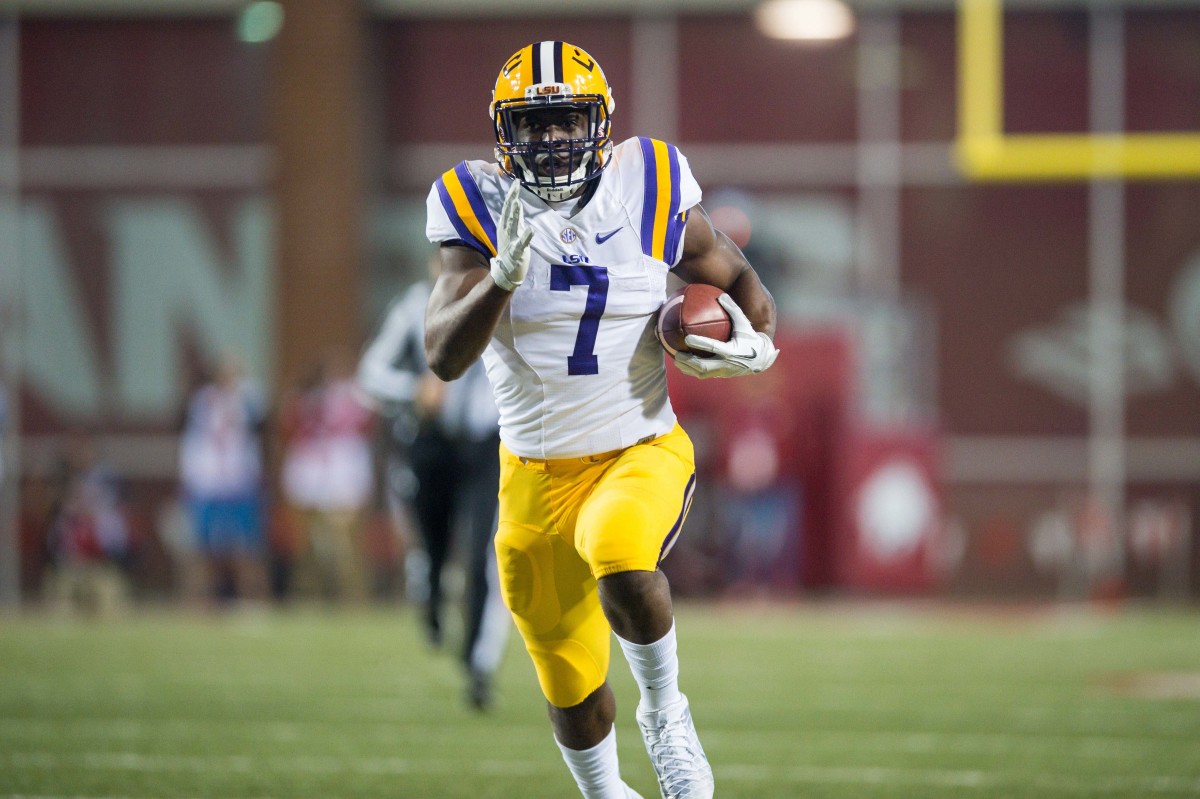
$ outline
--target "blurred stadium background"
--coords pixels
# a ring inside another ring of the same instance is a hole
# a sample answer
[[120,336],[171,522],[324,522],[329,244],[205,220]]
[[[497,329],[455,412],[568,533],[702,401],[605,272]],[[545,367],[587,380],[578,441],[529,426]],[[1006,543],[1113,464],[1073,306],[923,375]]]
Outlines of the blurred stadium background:
[[[746,249],[781,307],[780,362],[766,375],[714,385],[673,378],[672,395],[698,447],[702,484],[683,539],[666,564],[679,601],[684,675],[725,797],[1198,796],[1196,599],[1200,584],[1200,0],[806,0],[793,4],[743,0],[547,2],[543,0],[10,0],[0,4],[0,475],[0,796],[552,797],[569,793],[526,660],[513,640],[493,717],[470,714],[448,659],[426,652],[400,582],[397,531],[371,525],[379,604],[353,613],[175,613],[204,599],[177,481],[180,420],[190,391],[232,352],[268,395],[272,546],[289,547],[277,479],[281,398],[328,351],[360,352],[392,297],[425,271],[424,199],[433,178],[463,158],[491,158],[487,104],[498,64],[528,41],[565,38],[598,57],[616,91],[615,139],[648,134],[677,143],[689,158],[715,222]],[[43,612],[55,566],[47,542],[61,498],[61,463],[85,443],[116,473],[132,546],[121,567],[140,612],[100,625]],[[624,726],[620,749],[633,786],[653,788],[636,734]],[[627,709],[635,690],[617,663],[616,691]]]
[[714,387],[677,379],[672,389],[700,447],[705,487],[671,567],[680,592],[692,595],[899,595],[1033,599],[1108,597],[1195,598],[1200,467],[1200,5],[1189,0],[1087,3],[1052,0],[941,0],[622,2],[315,0],[289,3],[206,0],[21,0],[7,3],[0,28],[0,166],[4,419],[0,595],[7,606],[37,600],[46,572],[47,474],[73,437],[88,436],[121,478],[137,550],[129,574],[139,598],[177,598],[179,544],[165,529],[177,515],[177,430],[188,392],[223,353],[237,353],[274,400],[332,345],[358,351],[391,298],[424,269],[423,201],[431,180],[462,157],[490,158],[487,104],[497,64],[523,42],[560,37],[587,47],[604,65],[618,97],[615,138],[646,134],[677,142],[690,159],[716,223],[745,247],[781,306],[783,365],[762,378]]

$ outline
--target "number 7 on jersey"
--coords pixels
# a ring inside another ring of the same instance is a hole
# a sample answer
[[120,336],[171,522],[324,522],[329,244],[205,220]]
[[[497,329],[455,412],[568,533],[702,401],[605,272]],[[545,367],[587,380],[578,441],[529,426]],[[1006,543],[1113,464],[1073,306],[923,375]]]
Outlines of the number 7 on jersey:
[[588,291],[584,310],[581,316],[573,353],[567,359],[568,375],[598,375],[598,360],[594,352],[600,319],[606,306],[609,283],[607,268],[584,263],[569,263],[565,264],[551,264],[551,291],[569,291],[572,286],[587,285]]

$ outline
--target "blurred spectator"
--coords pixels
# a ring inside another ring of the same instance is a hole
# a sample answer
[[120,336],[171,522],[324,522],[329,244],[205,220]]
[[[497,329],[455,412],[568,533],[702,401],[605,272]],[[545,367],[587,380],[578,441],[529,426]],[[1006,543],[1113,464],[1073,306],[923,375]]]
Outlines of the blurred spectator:
[[366,598],[363,527],[372,489],[371,425],[374,419],[361,401],[353,379],[352,361],[343,353],[336,351],[314,366],[311,374],[285,399],[282,422],[284,441],[282,476],[284,494],[293,512],[301,538],[297,579],[312,582],[326,600],[358,602]]
[[126,610],[132,596],[126,571],[131,553],[130,530],[120,486],[116,476],[99,455],[95,442],[88,435],[76,435],[71,438],[53,473],[50,525],[47,537],[47,552],[52,571],[46,586],[47,599],[54,609],[62,611],[78,610],[92,615],[111,616]]
[[779,588],[794,588],[798,577],[797,533],[800,523],[801,489],[780,469],[782,440],[774,433],[778,426],[769,425],[765,420],[758,419],[752,424],[729,432],[725,479],[718,489],[721,500],[720,515],[727,539],[726,578],[731,593],[771,596]]
[[429,415],[430,411],[419,407],[417,395],[428,396],[418,390],[418,381],[426,372],[423,349],[423,316],[430,285],[427,281],[420,281],[390,304],[382,326],[360,359],[357,375],[358,384],[383,422],[380,429],[380,499],[385,506],[403,551],[406,591],[409,599],[425,604],[429,596],[428,556],[421,542],[414,542],[410,533],[415,525],[412,518],[417,482],[410,459],[410,451],[421,424],[420,417]]
[[798,419],[797,397],[783,382],[785,372],[776,369],[714,390],[713,381],[673,380],[671,390],[672,402],[695,444],[698,479],[714,487],[695,502],[688,516],[688,534],[672,553],[671,560],[681,556],[681,562],[666,565],[670,578],[692,593],[724,593],[734,596],[774,596],[798,590],[801,571],[801,541],[807,497],[800,477],[802,460],[811,445]]
[[184,422],[180,450],[180,479],[196,539],[196,548],[203,560],[209,592],[219,601],[263,596],[264,520],[262,429],[266,420],[261,392],[244,378],[239,360],[227,356],[218,366],[213,379],[200,386],[190,398]]
[[[426,567],[421,583],[425,586],[424,622],[431,644],[440,645],[443,638],[443,576],[457,531],[466,536],[462,558],[466,575],[462,661],[468,677],[468,701],[478,709],[486,709],[492,701],[491,683],[507,640],[509,616],[500,599],[492,543],[496,527],[499,462],[498,414],[482,360],[477,360],[462,378],[445,384],[429,372],[424,355],[424,314],[432,283],[422,279],[391,305],[380,331],[365,352],[359,366],[359,383],[389,419],[390,447],[387,484],[395,505],[412,507],[421,533]],[[430,260],[431,278],[437,269],[437,257]]]

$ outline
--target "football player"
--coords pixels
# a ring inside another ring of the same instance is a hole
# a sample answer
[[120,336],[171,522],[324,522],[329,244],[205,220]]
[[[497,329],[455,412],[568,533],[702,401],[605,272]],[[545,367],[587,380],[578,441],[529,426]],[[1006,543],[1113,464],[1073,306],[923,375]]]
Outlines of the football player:
[[441,246],[442,269],[427,306],[425,342],[430,368],[444,380],[455,379],[482,353],[501,416],[499,524],[495,543],[504,598],[534,664],[558,745],[583,796],[610,799],[638,796],[620,778],[615,737],[615,700],[606,678],[614,631],[641,690],[636,716],[664,797],[712,797],[714,779],[678,681],[679,667],[670,589],[659,565],[674,544],[690,505],[695,479],[693,447],[677,423],[668,397],[663,352],[654,335],[655,314],[666,298],[668,274],[718,286],[735,331],[728,343],[691,335],[688,351],[673,356],[676,367],[695,378],[728,377],[761,372],[774,362],[775,302],[736,245],[711,226],[686,158],[675,146],[649,138],[631,138],[614,146],[611,136],[612,91],[597,61],[583,49],[557,40],[525,45],[504,63],[495,84],[490,112],[494,124],[496,163],[462,162],[439,177],[428,196],[428,238]]

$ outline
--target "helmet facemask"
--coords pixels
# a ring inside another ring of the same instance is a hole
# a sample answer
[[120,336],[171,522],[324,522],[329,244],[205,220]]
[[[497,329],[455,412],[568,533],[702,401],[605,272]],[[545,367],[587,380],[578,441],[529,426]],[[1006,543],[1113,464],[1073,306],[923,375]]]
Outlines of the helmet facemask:
[[[547,202],[555,202],[567,199],[575,194],[582,185],[599,176],[610,156],[612,145],[609,136],[609,110],[605,98],[599,95],[538,94],[539,90],[567,87],[537,86],[524,98],[496,102],[493,110],[496,139],[496,159],[505,171]],[[518,123],[522,115],[540,109],[548,109],[577,111],[585,115],[587,135],[580,138],[518,141]]]

